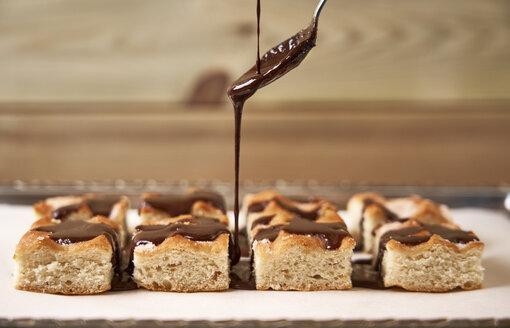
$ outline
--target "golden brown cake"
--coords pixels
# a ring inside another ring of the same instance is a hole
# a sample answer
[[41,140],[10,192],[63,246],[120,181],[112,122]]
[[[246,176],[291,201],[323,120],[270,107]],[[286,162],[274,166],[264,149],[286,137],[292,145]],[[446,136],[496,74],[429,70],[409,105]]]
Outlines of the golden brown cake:
[[47,218],[40,219],[32,225],[32,229],[25,234],[18,243],[14,257],[16,264],[16,268],[14,276],[15,288],[30,291],[47,293],[70,294],[93,294],[102,292],[110,289],[114,271],[118,268],[120,247],[118,234],[120,230],[117,224],[103,216],[97,216],[88,220],[66,221],[60,222]]
[[467,289],[481,288],[483,279],[483,269],[481,262],[484,245],[475,234],[469,231],[463,231],[455,225],[451,224],[435,225],[420,223],[414,220],[409,220],[405,222],[394,222],[383,225],[377,230],[376,237],[378,247],[374,255],[375,266],[380,270],[382,279],[385,287],[398,286],[410,291],[439,292],[449,291],[456,288]]
[[[273,191],[267,191],[248,197],[245,201],[244,207],[249,219],[250,231],[252,245],[253,267],[257,289],[290,290],[330,290],[351,288],[351,257],[355,242],[348,232],[344,223],[333,205],[324,201],[302,202],[293,201],[282,196]],[[250,214],[250,210],[257,214]]]
[[216,291],[229,289],[229,271],[230,267],[229,250],[231,240],[226,215],[221,218],[196,218],[190,215],[183,215],[179,217],[146,221],[143,225],[137,227],[133,239],[131,251],[132,257],[132,270],[133,278],[139,286],[152,290],[182,292]]

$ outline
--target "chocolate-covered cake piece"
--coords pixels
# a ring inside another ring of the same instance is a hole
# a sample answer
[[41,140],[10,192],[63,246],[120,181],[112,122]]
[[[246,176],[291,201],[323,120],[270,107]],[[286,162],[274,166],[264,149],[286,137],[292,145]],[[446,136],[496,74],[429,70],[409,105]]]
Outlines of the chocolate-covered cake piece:
[[214,291],[229,289],[229,271],[230,267],[229,250],[232,246],[227,217],[221,219],[215,218],[200,217],[196,218],[190,215],[183,215],[175,218],[160,219],[147,221],[142,225],[137,227],[131,245],[131,270],[133,278],[138,285],[151,290],[183,292]]
[[313,290],[346,289],[351,287],[351,257],[355,242],[348,232],[344,222],[337,213],[336,208],[331,204],[322,200],[314,200],[302,202],[294,201],[280,195],[274,191],[264,191],[258,194],[247,196],[243,205],[244,211],[248,216],[249,232],[252,242],[252,254],[254,275],[257,289],[290,290]]
[[71,220],[59,222],[50,218],[43,218],[34,223],[31,230],[22,237],[17,246],[14,257],[16,262],[15,279],[15,288],[23,290],[47,293],[70,294],[93,294],[102,292],[110,289],[113,276],[118,273],[120,262],[120,228],[116,223],[102,216],[97,216],[88,220]]
[[466,289],[472,289],[481,288],[483,279],[483,269],[481,262],[484,245],[472,231],[464,231],[454,224],[433,225],[420,223],[414,220],[409,220],[405,222],[394,222],[383,225],[376,231],[375,240],[378,246],[374,254],[374,266],[379,270],[385,287],[397,286],[412,291],[441,292],[457,288]]

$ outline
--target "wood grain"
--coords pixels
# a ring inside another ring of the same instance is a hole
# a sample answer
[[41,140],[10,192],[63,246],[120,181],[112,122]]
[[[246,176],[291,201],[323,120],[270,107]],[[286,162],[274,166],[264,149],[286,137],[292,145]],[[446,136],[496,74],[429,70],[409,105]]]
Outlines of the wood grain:
[[[185,102],[205,73],[219,71],[232,80],[255,62],[255,3],[247,0],[195,0],[177,1],[155,0],[146,1],[122,0],[50,0],[42,2],[34,0],[1,0],[0,8],[0,101],[144,101]],[[399,99],[507,99],[510,94],[510,2],[502,0],[486,1],[477,0],[421,1],[397,0],[362,1],[336,0],[328,2],[321,19],[318,45],[300,68],[278,83],[278,87],[271,86],[260,92],[254,102],[289,101],[327,101]],[[311,0],[263,1],[261,47],[266,49],[292,34],[307,24],[316,2]]]
[[[250,103],[246,108],[243,128],[241,158],[241,177],[242,181],[287,180],[315,180],[319,181],[403,185],[498,185],[510,182],[510,153],[508,149],[510,137],[510,102],[506,101],[448,102],[399,102],[283,103],[260,107]],[[47,179],[58,181],[120,179],[192,180],[231,181],[233,177],[233,114],[231,108],[191,110],[185,107],[154,103],[24,104],[4,104],[0,104],[0,181]]]

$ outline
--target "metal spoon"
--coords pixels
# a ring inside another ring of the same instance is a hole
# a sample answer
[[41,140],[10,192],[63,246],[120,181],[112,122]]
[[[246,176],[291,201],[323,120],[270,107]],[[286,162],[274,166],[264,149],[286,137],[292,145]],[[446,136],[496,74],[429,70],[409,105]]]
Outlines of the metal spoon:
[[314,24],[317,29],[318,21],[319,17],[322,10],[327,0],[321,0],[318,5],[314,13],[313,17],[315,24]]

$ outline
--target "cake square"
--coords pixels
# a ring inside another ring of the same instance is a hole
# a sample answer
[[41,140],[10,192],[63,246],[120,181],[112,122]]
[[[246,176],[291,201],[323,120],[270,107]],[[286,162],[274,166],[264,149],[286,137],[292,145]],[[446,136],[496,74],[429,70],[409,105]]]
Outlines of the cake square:
[[261,204],[260,200],[267,198],[263,203],[264,207],[248,220],[251,228],[250,234],[252,242],[252,259],[256,288],[260,290],[330,290],[347,289],[352,287],[351,278],[351,256],[356,243],[347,231],[345,224],[332,204],[322,201],[300,203],[286,198],[272,191],[259,194],[247,199],[246,208],[254,208],[253,204]]
[[207,217],[197,218],[190,215],[183,215],[178,217],[146,221],[143,225],[137,227],[131,245],[131,270],[134,281],[140,286],[151,290],[160,291],[186,292],[215,291],[228,289],[230,281],[229,275],[230,269],[230,249],[232,241],[228,227],[228,220],[226,216],[220,219]]
[[98,216],[85,221],[83,220],[58,222],[49,218],[44,218],[37,221],[32,225],[32,229],[25,234],[18,243],[14,256],[16,264],[14,279],[16,289],[46,293],[69,294],[96,294],[110,289],[112,278],[120,263],[120,243],[118,233],[120,229],[116,223],[101,216]]
[[456,288],[467,289],[474,289],[481,288],[484,274],[481,262],[484,245],[473,232],[461,230],[458,226],[451,224],[435,225],[419,223],[413,219],[403,223],[399,222],[388,223],[379,228],[376,234],[376,240],[379,246],[374,255],[375,266],[379,269],[385,287],[397,286],[410,291],[435,292],[445,292]]
[[386,199],[377,193],[363,193],[357,194],[350,198],[347,208],[349,219],[349,230],[355,237],[359,248],[370,254],[376,246],[374,243],[374,231],[383,224],[390,222],[402,222],[411,219],[427,224],[446,224],[451,223],[451,216],[448,208],[444,205],[437,204],[430,200],[415,195],[410,197]]

